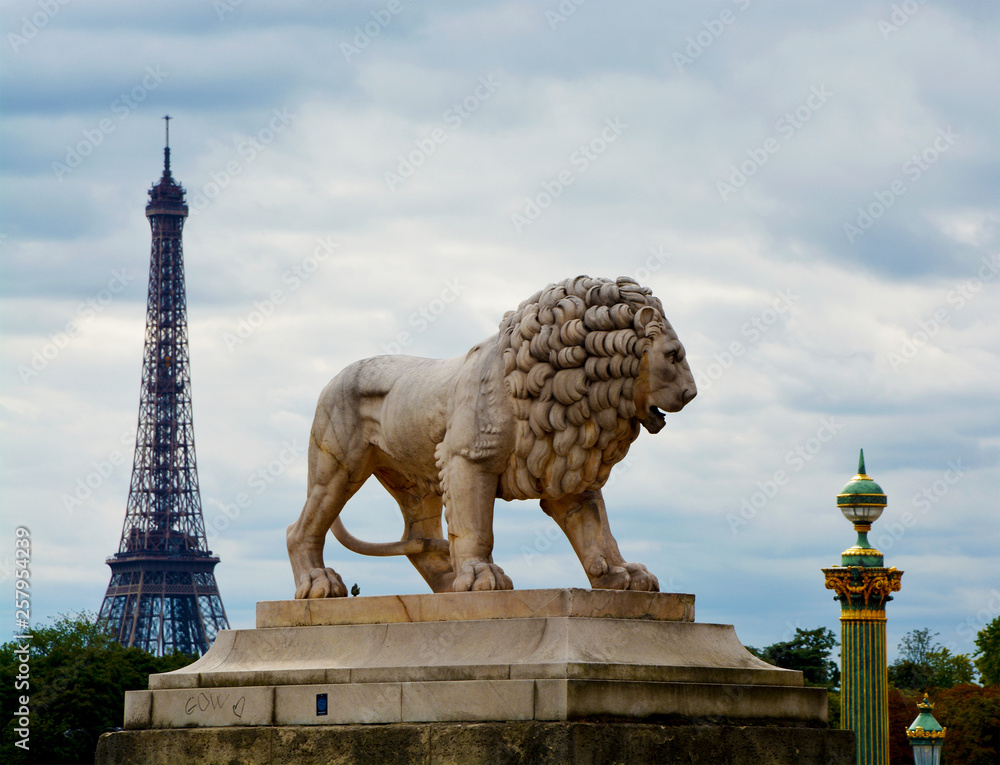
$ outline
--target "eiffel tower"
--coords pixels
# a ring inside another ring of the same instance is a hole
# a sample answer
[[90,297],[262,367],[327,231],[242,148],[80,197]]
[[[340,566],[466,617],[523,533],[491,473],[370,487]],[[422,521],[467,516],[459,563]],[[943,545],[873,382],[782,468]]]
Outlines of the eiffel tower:
[[106,560],[113,573],[98,617],[123,645],[138,647],[158,656],[177,651],[200,655],[207,651],[219,630],[229,628],[213,570],[220,560],[208,549],[201,505],[194,440],[181,229],[188,214],[184,191],[170,171],[169,119],[167,115],[163,175],[150,190],[146,214],[151,226],[152,238],[142,379],[136,443],[126,515],[118,552]]

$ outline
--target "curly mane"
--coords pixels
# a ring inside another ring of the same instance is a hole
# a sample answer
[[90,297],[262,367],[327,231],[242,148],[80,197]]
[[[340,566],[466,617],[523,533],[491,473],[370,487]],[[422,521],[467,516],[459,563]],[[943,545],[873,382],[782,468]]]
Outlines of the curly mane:
[[[642,357],[656,333],[665,331],[662,303],[647,288],[624,276],[615,281],[580,276],[550,285],[520,304],[517,310],[505,315],[499,327],[499,347],[504,361],[504,381],[511,398],[516,424],[516,447],[500,480],[500,495],[505,499],[556,497],[600,488],[606,481],[614,464],[621,460],[640,431],[634,400]],[[636,313],[647,305],[655,311],[655,320],[637,328]]]

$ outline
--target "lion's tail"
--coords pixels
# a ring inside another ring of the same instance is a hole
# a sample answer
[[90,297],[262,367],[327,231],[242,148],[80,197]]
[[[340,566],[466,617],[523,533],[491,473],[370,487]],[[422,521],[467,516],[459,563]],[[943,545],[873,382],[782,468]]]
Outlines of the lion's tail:
[[333,523],[331,528],[335,537],[344,547],[358,554],[373,556],[387,556],[410,555],[431,552],[441,552],[447,554],[451,551],[447,540],[437,538],[413,538],[390,543],[369,543],[355,537],[347,531],[339,517]]

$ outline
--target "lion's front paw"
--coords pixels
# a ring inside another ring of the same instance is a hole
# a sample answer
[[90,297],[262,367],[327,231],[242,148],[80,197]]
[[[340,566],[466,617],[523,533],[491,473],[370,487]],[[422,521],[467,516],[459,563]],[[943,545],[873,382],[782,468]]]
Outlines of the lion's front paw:
[[512,590],[513,586],[511,581],[498,565],[481,561],[467,561],[462,566],[454,581],[453,589],[457,592],[468,591]]
[[630,580],[628,587],[629,590],[659,592],[658,580],[643,564],[635,563],[625,563],[624,565],[629,574]]
[[633,563],[626,563],[609,567],[602,557],[600,568],[604,573],[590,576],[591,586],[595,589],[609,589],[647,591],[659,591],[658,581],[643,564]]
[[295,594],[295,599],[337,597],[347,597],[347,590],[339,574],[331,568],[314,568],[301,576]]

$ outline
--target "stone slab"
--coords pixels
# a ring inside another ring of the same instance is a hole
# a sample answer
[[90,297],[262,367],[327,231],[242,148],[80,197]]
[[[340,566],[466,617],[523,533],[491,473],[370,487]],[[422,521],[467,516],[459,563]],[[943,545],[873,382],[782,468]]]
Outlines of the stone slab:
[[151,676],[149,690],[330,683],[397,682],[561,678],[670,682],[689,682],[801,686],[801,674],[769,666],[746,651],[731,626],[635,618],[537,617],[447,622],[417,622],[277,628],[220,632],[213,647],[195,663],[176,671]]
[[[826,689],[778,686],[588,680],[511,680],[507,679],[389,683],[368,683],[186,689],[147,691],[149,701],[130,695],[127,729],[275,725],[377,724],[420,722],[614,719],[712,718],[733,721],[767,719],[777,723],[824,724],[828,713]],[[146,702],[151,712],[144,716],[142,706]]]
[[793,673],[777,668],[749,668],[610,663],[565,661],[533,664],[527,663],[511,665],[509,669],[511,679],[530,678],[561,678],[574,679],[724,684],[751,685],[801,686],[800,678]]
[[124,722],[123,726],[125,730],[150,728],[152,724],[152,691],[125,691]]
[[535,681],[535,691],[534,704],[535,708],[534,719],[542,721],[560,721],[568,719],[568,681],[563,679],[541,679]]
[[402,722],[433,722],[501,720],[510,721],[534,719],[534,682],[529,680],[476,681],[402,683]]
[[684,683],[669,683],[569,680],[566,686],[566,715],[560,719],[619,717],[642,719],[676,715],[694,718],[718,718],[732,720],[766,718],[807,723],[827,720],[828,697],[826,688],[791,688],[776,686],[751,686]]
[[519,590],[487,592],[449,593],[258,602],[256,628],[364,624],[384,624],[408,622],[449,622],[470,620],[557,617],[644,619],[693,622],[695,597],[691,594],[641,592],[567,588],[563,589]]
[[274,724],[274,689],[270,687],[238,687],[234,688],[205,688],[152,691],[151,728],[159,728],[241,726],[260,726]]
[[[361,684],[314,685],[310,686],[279,686],[275,688],[275,712],[274,717],[276,725],[333,724],[376,724],[397,723],[402,721],[402,684],[367,683]],[[320,715],[317,708],[317,697],[321,694],[325,695],[327,713]]]
[[97,742],[97,765],[175,765],[180,762],[207,765],[404,765],[600,765],[611,763],[682,765],[854,765],[855,743],[853,732],[804,727],[769,727],[611,722],[530,722],[448,723],[377,725],[246,727],[128,731],[106,734]]

